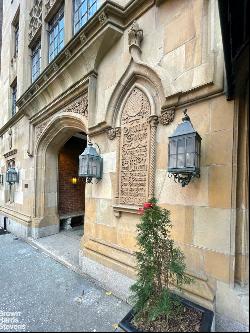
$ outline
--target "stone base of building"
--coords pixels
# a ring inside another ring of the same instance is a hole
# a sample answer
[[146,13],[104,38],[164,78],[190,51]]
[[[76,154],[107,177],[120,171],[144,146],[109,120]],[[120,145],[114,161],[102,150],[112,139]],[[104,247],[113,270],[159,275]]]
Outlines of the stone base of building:
[[11,218],[1,215],[0,216],[0,227],[5,228],[6,228],[6,230],[10,232],[16,236],[24,238],[27,238],[31,236],[31,225],[28,223],[20,223],[16,221]]
[[114,295],[118,297],[124,301],[129,303],[130,289],[131,285],[136,281],[118,272],[114,271],[114,270],[99,263],[90,259],[85,256],[83,251],[80,249],[79,256],[79,265],[82,272],[97,281],[99,285],[107,291],[111,291]]
[[36,228],[32,228],[32,238],[37,239],[54,235],[59,233],[60,229],[60,228],[59,224],[55,224],[57,225],[52,225],[44,227]]

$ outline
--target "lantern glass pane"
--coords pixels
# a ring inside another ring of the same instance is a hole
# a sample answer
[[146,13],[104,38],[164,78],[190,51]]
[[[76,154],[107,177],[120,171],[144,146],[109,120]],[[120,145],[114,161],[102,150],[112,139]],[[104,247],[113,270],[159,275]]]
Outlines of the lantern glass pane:
[[83,166],[82,165],[83,168],[83,174],[86,175],[88,174],[88,160],[85,156],[83,159],[83,164],[82,162]]
[[175,157],[178,155],[170,155],[169,166],[171,168],[176,168],[176,162],[177,158]]
[[179,139],[178,142],[178,155],[180,154],[184,154],[185,152],[185,139],[183,138],[181,139]]
[[187,141],[187,153],[191,153],[195,152],[195,138],[193,137],[188,137],[186,141]]
[[178,154],[177,164],[177,168],[184,168],[185,166],[185,154]]
[[97,161],[98,160],[94,159],[92,161],[92,173],[93,177],[96,177],[97,175]]
[[177,141],[175,140],[171,140],[170,143],[170,154],[176,154],[177,148]]
[[186,167],[193,167],[195,166],[194,162],[195,164],[195,155],[197,154],[191,153],[187,153],[186,156]]
[[93,177],[93,175],[92,168],[93,170],[92,164],[93,162],[91,157],[89,158],[88,159],[88,168],[87,173],[88,177]]

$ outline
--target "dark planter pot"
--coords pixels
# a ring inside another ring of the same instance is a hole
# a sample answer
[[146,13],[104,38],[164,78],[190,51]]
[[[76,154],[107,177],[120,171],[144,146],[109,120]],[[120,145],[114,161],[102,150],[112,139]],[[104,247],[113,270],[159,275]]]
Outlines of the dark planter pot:
[[[181,297],[180,298],[180,302],[185,306],[198,311],[202,312],[202,317],[201,321],[200,332],[211,332],[212,323],[213,323],[214,314],[212,311],[205,308],[185,299]],[[132,322],[135,314],[133,310],[133,308],[124,318],[119,324],[119,327],[126,332],[143,332],[139,330],[132,324]]]

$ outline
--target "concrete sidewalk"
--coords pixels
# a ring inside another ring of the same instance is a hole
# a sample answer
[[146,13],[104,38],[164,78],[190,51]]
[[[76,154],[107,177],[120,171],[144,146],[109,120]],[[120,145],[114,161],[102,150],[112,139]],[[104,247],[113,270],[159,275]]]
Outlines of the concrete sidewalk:
[[[65,267],[51,258],[44,252],[31,246],[23,241],[10,234],[5,234],[0,236],[0,332],[12,332],[16,331],[35,332],[114,332],[117,324],[129,310],[130,306],[120,300],[99,287],[87,278],[80,275]],[[12,324],[12,329],[5,326]],[[14,329],[15,324],[19,329]],[[12,314],[11,318],[9,315],[10,311]]]

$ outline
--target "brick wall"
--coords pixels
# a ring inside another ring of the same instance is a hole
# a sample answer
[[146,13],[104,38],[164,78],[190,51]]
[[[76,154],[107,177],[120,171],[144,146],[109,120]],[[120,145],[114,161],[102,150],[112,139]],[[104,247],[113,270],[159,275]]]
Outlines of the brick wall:
[[78,183],[75,185],[72,184],[72,177],[78,177],[79,156],[84,150],[86,145],[86,141],[77,139],[73,137],[67,142],[61,150],[59,154],[59,161],[58,165],[59,169],[59,214],[61,215],[84,211],[85,207],[85,184],[82,180],[78,180]]

